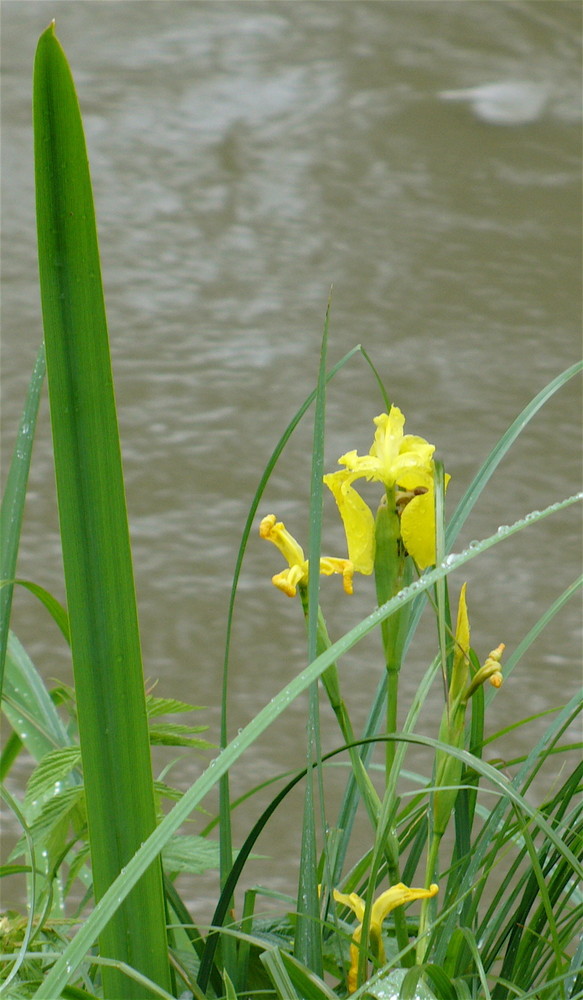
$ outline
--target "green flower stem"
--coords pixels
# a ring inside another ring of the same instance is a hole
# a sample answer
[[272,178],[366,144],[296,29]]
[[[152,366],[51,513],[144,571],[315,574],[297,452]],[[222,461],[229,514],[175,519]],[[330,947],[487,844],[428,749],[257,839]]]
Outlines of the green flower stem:
[[[422,899],[416,953],[416,963],[420,965],[424,962],[429,942],[429,937],[427,933],[436,905],[435,897]],[[442,834],[433,830],[431,842],[427,858],[426,867],[425,887],[429,888],[433,881],[437,881],[438,855]]]
[[[406,951],[409,945],[409,934],[405,911],[399,906],[392,913],[398,950],[405,953],[401,960],[401,966],[406,967],[412,967],[414,963],[414,955],[413,950]],[[391,829],[387,834],[384,853],[387,864],[387,872],[390,885],[394,886],[402,882],[401,871],[399,863],[399,842],[395,832]]]
[[[334,663],[320,675],[330,703],[335,714],[343,737],[349,748],[349,753],[356,783],[374,829],[376,829],[381,809],[381,803],[358,751],[354,745],[355,737],[350,718],[344,701],[341,696],[337,665]],[[385,855],[390,884],[394,885],[402,881],[398,862],[399,854],[399,846],[397,836],[392,832],[388,833],[385,848]],[[405,914],[401,908],[396,908],[393,914],[398,950],[403,951],[408,947],[409,939]],[[330,647],[331,643],[322,610],[318,607],[317,649],[318,655]],[[299,584],[298,589],[307,623],[308,617],[308,591],[305,585]],[[408,952],[403,960],[403,965],[408,966],[413,965],[413,952]],[[389,680],[394,677],[398,685],[398,671],[389,674]]]
[[[355,736],[346,705],[341,695],[337,665],[333,663],[323,673],[321,679],[330,703],[338,722],[343,737],[349,748],[349,753],[355,779],[372,824],[376,830],[380,809],[380,801],[356,747],[354,746]],[[317,638],[317,656],[329,648],[331,644],[325,621],[320,607],[318,607]],[[308,621],[308,587],[300,582],[298,589],[306,622]]]
[[[375,556],[374,569],[378,606],[383,604],[411,582],[413,561],[405,556],[400,538],[400,521],[396,511],[395,490],[387,487],[386,496],[379,508],[375,523]],[[398,727],[398,686],[405,638],[409,620],[408,607],[382,622],[381,628],[387,678],[386,734],[395,733]],[[401,881],[399,863],[399,843],[395,830],[390,830],[387,837],[386,852],[389,879],[392,885]],[[398,907],[393,915],[399,951],[407,948],[409,940],[405,913]],[[396,743],[387,740],[385,752],[385,780],[387,789],[394,785],[392,773],[395,765]],[[407,953],[403,961],[403,965],[411,965],[413,961],[412,953]]]
[[[395,487],[387,490],[386,497],[380,505],[375,522],[375,557],[374,566],[377,600],[379,606],[383,605],[411,581],[411,560],[404,555],[400,539],[400,523],[395,506]],[[397,730],[398,682],[409,612],[407,607],[382,622],[381,629],[386,668],[388,675],[386,720],[388,734]],[[396,751],[394,742],[386,742],[386,781],[388,785]]]

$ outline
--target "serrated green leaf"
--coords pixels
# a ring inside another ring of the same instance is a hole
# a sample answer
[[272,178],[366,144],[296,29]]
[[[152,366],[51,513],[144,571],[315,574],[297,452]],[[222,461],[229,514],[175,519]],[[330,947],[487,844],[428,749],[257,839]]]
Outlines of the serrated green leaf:
[[156,745],[182,746],[191,748],[202,749],[212,749],[214,745],[207,741],[190,736],[191,733],[205,731],[208,727],[204,726],[196,727],[185,725],[169,723],[150,724],[149,730],[151,744]]
[[25,796],[25,804],[30,805],[34,800],[38,800],[49,794],[54,794],[54,786],[62,781],[80,764],[81,758],[80,746],[72,746],[57,749],[48,753],[39,763],[32,773],[28,781]]
[[219,846],[218,841],[211,840],[193,835],[186,835],[173,838],[161,853],[165,870],[175,872],[187,872],[199,874],[210,869],[219,869]]
[[203,707],[186,703],[177,699],[155,697],[151,695],[146,695],[146,703],[147,713],[150,718],[165,714],[188,713],[192,711],[202,711]]
[[[78,820],[77,825],[83,825],[85,792],[83,786],[71,786],[60,791],[58,795],[44,801],[34,819],[29,826],[28,831],[36,847],[45,842],[62,822],[67,819]],[[11,858],[20,856],[27,847],[25,838],[21,837],[10,855]],[[77,810],[83,810],[80,815]]]

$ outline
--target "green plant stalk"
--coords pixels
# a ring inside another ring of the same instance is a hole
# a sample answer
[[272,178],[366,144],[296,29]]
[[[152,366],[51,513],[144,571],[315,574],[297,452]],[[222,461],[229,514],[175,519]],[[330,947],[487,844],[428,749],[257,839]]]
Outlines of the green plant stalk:
[[[421,965],[424,961],[429,941],[427,932],[437,905],[435,897],[421,900],[421,905],[416,953],[416,963]],[[434,876],[437,871],[439,850],[442,834],[432,830],[426,865],[426,878],[425,883],[427,888],[434,880]]]
[[[321,676],[321,680],[336,718],[343,737],[347,745],[354,775],[362,798],[373,827],[376,828],[380,807],[380,801],[356,746],[353,728],[346,705],[341,696],[337,664],[333,663]],[[319,606],[318,613],[316,654],[319,655],[332,646],[323,614]],[[306,585],[299,583],[298,590],[305,618],[308,620],[308,591]]]
[[[412,561],[404,553],[400,539],[400,522],[395,505],[395,487],[386,489],[386,495],[378,510],[375,522],[375,552],[374,569],[377,600],[379,607],[392,598],[411,581]],[[395,614],[391,619],[383,621],[381,628],[387,680],[386,713],[386,732],[390,734],[396,732],[398,727],[398,698],[399,680],[404,644],[410,617],[410,608],[406,607]],[[385,852],[387,860],[389,881],[393,885],[400,881],[399,844],[395,831],[391,828],[387,835]],[[399,950],[407,949],[408,934],[405,914],[401,907],[392,911]],[[392,777],[395,762],[396,746],[392,740],[385,743],[385,782],[387,790],[393,786]],[[405,957],[405,964],[409,964],[411,957],[409,952]]]
[[[310,691],[307,733],[307,763],[309,770],[306,778],[297,902],[297,915],[294,939],[294,956],[318,975],[323,975],[322,938],[319,911],[315,813],[314,806],[313,781],[316,776],[319,782],[322,829],[326,829],[321,763],[321,750],[319,728],[318,686],[315,682]],[[308,560],[311,567],[320,566],[322,514],[323,469],[326,397],[326,366],[331,300],[329,296],[322,337],[315,404],[310,485],[309,533]],[[317,659],[319,594],[320,573],[310,573],[308,581],[307,650],[308,664]],[[312,761],[317,765],[317,775],[313,776]]]
[[[87,807],[95,896],[98,901],[156,827],[156,821],[141,656],[118,432],[92,194],[82,123],[71,72],[52,25],[39,37],[34,70],[34,112],[35,168],[39,265],[58,502]],[[100,934],[101,955],[130,965],[168,991],[172,987],[167,948],[161,862],[156,857]],[[144,997],[144,989],[115,967],[103,966],[103,988],[108,1000]]]
[[[411,581],[410,572],[411,560],[405,556],[400,540],[400,523],[395,506],[395,488],[387,488],[386,495],[378,510],[375,522],[375,550],[374,569],[377,599],[379,607],[395,595]],[[409,609],[407,608],[382,623],[381,630],[387,675],[387,700],[386,713],[387,733],[395,732],[397,728],[398,688],[404,641],[408,625]],[[386,751],[386,781],[388,782],[394,759],[395,746],[389,741]]]

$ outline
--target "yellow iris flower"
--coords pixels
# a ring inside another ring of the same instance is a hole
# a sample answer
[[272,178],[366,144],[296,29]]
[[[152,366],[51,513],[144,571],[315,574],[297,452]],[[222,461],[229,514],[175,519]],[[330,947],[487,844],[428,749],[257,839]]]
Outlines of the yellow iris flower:
[[[360,478],[383,483],[386,489],[398,488],[408,497],[401,513],[401,537],[405,547],[421,570],[435,563],[436,557],[435,541],[434,472],[433,454],[436,448],[421,437],[402,433],[406,419],[398,407],[392,406],[388,414],[384,413],[373,419],[377,429],[369,455],[359,456],[355,449],[340,457],[339,462],[345,469],[324,476],[324,482],[333,493],[345,527],[349,557],[356,571],[366,574],[372,573],[374,565],[375,537],[375,519],[372,511],[353,487],[353,483]],[[446,476],[446,485],[451,477]]]
[[[389,913],[398,906],[405,905],[414,900],[430,898],[438,894],[438,884],[432,883],[429,889],[407,887],[404,883],[397,883],[378,897],[372,905],[369,933],[372,949],[380,967],[386,960],[382,937],[382,922]],[[357,893],[344,894],[335,889],[333,895],[336,902],[348,906],[354,913],[359,923],[353,934],[350,950],[351,965],[348,974],[348,987],[350,994],[356,991],[360,943],[365,911],[365,902]]]
[[[296,595],[298,585],[306,586],[308,582],[309,568],[309,562],[305,558],[303,550],[297,541],[287,530],[282,522],[277,522],[276,516],[272,514],[265,517],[261,522],[259,532],[261,537],[270,541],[278,548],[288,563],[289,568],[272,577],[272,581],[275,586],[288,596],[292,597]],[[320,562],[320,573],[325,575],[342,574],[344,590],[348,594],[353,594],[353,587],[352,580],[354,569],[350,560],[327,557],[321,557]]]

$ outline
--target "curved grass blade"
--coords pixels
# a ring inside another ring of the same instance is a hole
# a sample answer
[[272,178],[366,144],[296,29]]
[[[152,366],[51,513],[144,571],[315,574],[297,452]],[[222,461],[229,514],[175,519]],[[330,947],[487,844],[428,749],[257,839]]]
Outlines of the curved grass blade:
[[460,501],[450,520],[446,533],[446,542],[448,552],[467,518],[492,475],[514,442],[530,421],[546,402],[573,377],[583,371],[583,362],[577,362],[565,370],[548,383],[524,408],[495,445]]
[[8,985],[17,975],[20,968],[25,960],[26,953],[33,934],[33,927],[36,914],[36,884],[37,870],[34,843],[25,819],[16,802],[4,786],[0,790],[0,795],[4,800],[18,820],[25,837],[31,861],[29,871],[31,882],[31,904],[28,908],[28,914],[26,927],[21,946],[17,955],[12,969],[2,984],[0,993],[4,993]]
[[[60,524],[95,891],[99,900],[156,824],[141,656],[120,451],[92,193],[83,128],[72,76],[65,55],[54,35],[54,22],[40,37],[35,60],[34,95],[35,172],[40,280]],[[124,962],[169,991],[171,982],[167,950],[161,864],[157,857],[99,935],[101,953],[115,961],[103,969],[104,993],[112,1000],[144,996],[144,988],[118,971]]]

